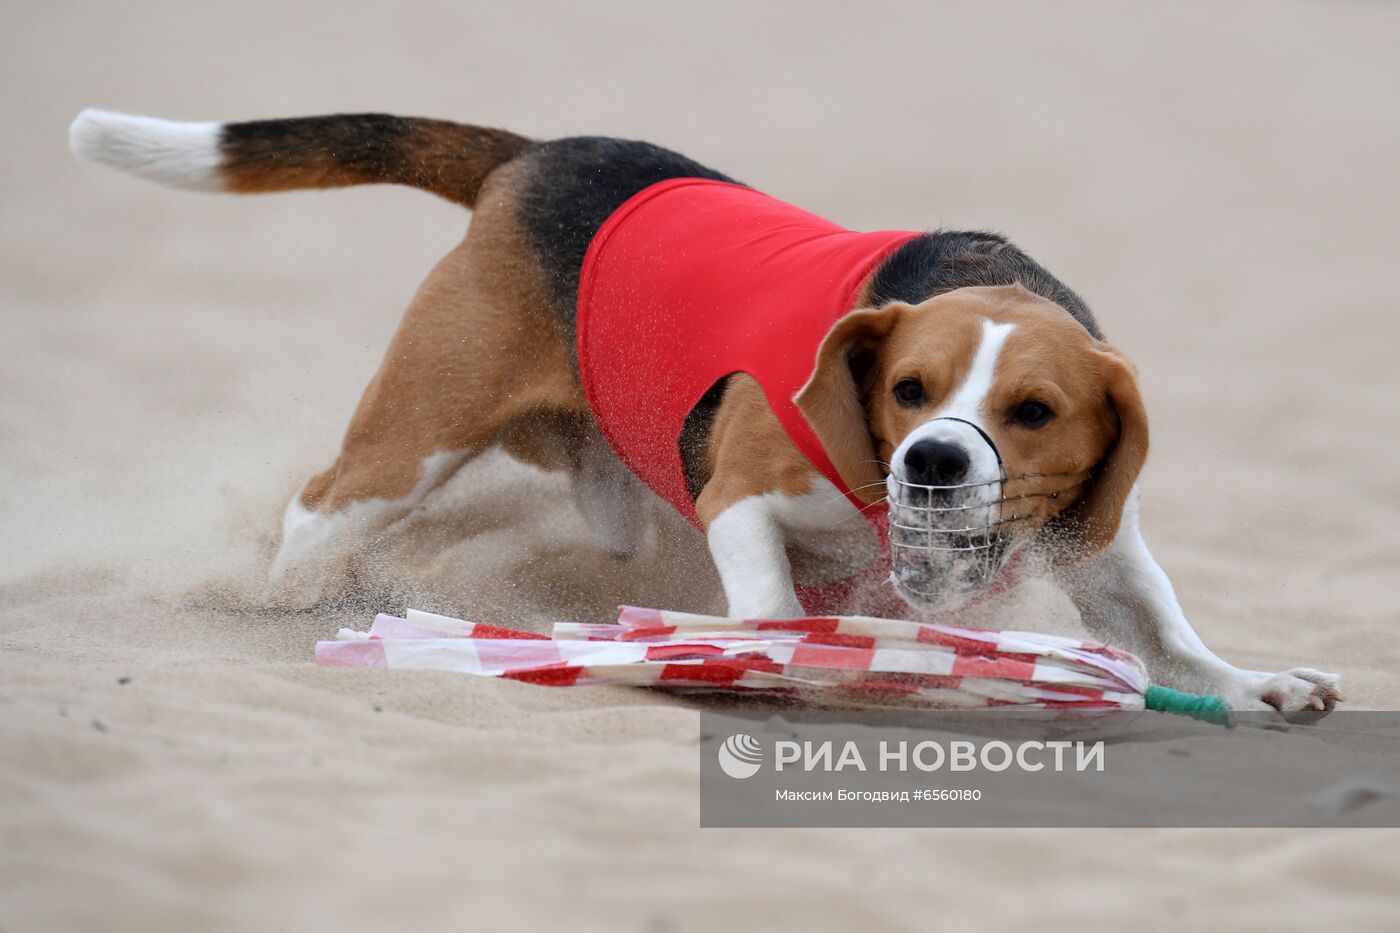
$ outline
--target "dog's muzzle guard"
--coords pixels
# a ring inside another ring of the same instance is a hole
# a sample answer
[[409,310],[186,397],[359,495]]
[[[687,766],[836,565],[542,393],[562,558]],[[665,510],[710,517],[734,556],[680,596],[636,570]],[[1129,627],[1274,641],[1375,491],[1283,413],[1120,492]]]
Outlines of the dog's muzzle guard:
[[892,580],[900,591],[932,604],[958,604],[988,588],[999,574],[1012,550],[1030,536],[1023,533],[1034,515],[1017,513],[1016,502],[1046,494],[1007,496],[1004,489],[1009,481],[1000,452],[992,438],[979,425],[961,418],[947,417],[932,420],[960,422],[974,429],[996,457],[997,479],[943,486],[924,485],[907,482],[892,471],[893,493],[889,499],[889,535],[893,564]]

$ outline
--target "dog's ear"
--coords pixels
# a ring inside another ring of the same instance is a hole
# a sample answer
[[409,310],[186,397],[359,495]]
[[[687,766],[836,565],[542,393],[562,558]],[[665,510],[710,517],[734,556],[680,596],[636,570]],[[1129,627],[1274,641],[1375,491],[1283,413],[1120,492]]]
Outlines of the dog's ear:
[[881,345],[908,306],[893,303],[882,308],[853,311],[840,320],[827,335],[819,348],[813,373],[806,384],[794,397],[797,406],[812,427],[833,465],[851,490],[865,502],[878,501],[883,495],[883,474],[878,466],[866,409],[866,398],[876,371]]
[[1061,516],[1076,535],[1075,546],[1086,556],[1106,548],[1116,536],[1126,501],[1136,482],[1146,459],[1149,442],[1148,420],[1133,366],[1120,351],[1104,343],[1095,351],[1106,375],[1104,404],[1117,424],[1117,435],[1104,458],[1096,468],[1087,493]]

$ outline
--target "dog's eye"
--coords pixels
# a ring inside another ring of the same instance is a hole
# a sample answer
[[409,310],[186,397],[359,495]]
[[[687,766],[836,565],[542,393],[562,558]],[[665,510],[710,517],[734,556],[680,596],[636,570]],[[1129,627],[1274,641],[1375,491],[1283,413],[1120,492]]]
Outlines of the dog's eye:
[[894,388],[894,393],[898,401],[905,406],[914,406],[922,403],[925,397],[924,387],[918,380],[910,379],[905,379],[898,382]]
[[1021,404],[1012,412],[1012,420],[1025,427],[1032,428],[1040,428],[1051,419],[1053,413],[1049,407],[1039,402],[1029,401]]

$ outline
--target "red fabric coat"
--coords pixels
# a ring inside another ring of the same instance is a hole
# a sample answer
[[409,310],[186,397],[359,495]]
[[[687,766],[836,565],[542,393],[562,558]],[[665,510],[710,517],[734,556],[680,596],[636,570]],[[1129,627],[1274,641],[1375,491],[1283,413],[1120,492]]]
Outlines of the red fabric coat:
[[820,343],[838,319],[852,309],[860,285],[881,260],[916,234],[908,232],[857,233],[744,186],[688,177],[655,183],[629,199],[600,227],[587,252],[580,279],[577,324],[577,352],[583,388],[602,431],[622,460],[648,485],[694,523],[697,519],[685,485],[678,441],[684,420],[707,390],[725,376],[742,371],[757,380],[787,434],[824,477],[851,496],[793,398],[811,375]]
[[[881,260],[917,234],[900,231],[857,233],[744,186],[688,177],[659,182],[634,195],[610,216],[590,243],[581,273],[577,314],[577,354],[583,389],[605,437],[625,464],[685,517],[699,524],[685,482],[678,443],[684,420],[708,389],[725,376],[744,371],[757,381],[787,434],[817,470],[861,508],[792,399],[812,374],[819,345],[838,319],[852,309],[860,286]],[[811,590],[803,596],[809,611],[828,611],[841,594]],[[883,534],[884,516],[882,509],[867,512]]]

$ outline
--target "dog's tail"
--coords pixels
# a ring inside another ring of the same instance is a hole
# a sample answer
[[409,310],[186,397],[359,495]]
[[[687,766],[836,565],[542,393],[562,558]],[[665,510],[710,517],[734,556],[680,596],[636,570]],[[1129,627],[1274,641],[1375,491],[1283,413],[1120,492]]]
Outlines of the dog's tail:
[[248,193],[386,183],[415,186],[470,208],[488,174],[532,145],[529,139],[506,131],[444,121],[377,114],[337,115],[236,123],[185,123],[91,109],[81,112],[70,128],[70,148],[82,159],[103,163],[169,186],[198,190]]

